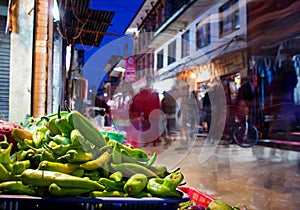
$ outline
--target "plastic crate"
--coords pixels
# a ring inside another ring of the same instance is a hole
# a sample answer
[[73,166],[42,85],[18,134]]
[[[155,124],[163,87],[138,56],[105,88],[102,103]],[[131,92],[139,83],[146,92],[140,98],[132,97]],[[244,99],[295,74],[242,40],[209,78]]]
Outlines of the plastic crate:
[[195,204],[200,206],[207,207],[210,202],[216,199],[200,191],[190,187],[184,186],[180,186],[179,189],[180,190],[187,194],[190,198],[190,201],[195,202]]
[[75,210],[131,210],[177,210],[179,203],[188,201],[190,199],[188,195],[184,195],[183,198],[155,198],[157,197],[149,198],[132,198],[104,197],[91,198],[87,197],[58,197],[60,198],[52,197],[37,197],[21,195],[0,195],[0,209],[7,210],[62,210],[72,209]]

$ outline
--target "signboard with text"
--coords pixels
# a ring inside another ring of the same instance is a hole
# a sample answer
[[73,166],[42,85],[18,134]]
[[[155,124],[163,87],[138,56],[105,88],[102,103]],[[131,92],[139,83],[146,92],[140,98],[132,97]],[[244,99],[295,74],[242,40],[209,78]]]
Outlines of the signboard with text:
[[125,81],[129,82],[131,81],[135,81],[136,79],[136,59],[133,57],[129,57],[127,58],[126,59],[126,66],[125,77]]

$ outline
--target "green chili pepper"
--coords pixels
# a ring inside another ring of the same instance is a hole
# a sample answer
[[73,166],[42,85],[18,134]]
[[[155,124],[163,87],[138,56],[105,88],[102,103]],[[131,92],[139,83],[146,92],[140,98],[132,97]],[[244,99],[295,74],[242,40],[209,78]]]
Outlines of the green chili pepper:
[[87,177],[91,179],[91,180],[98,181],[100,178],[100,172],[97,170],[95,170],[90,172],[86,172],[82,175],[85,177]]
[[40,126],[42,127],[37,127],[33,132],[32,139],[35,147],[38,148],[42,147],[42,143],[46,135],[46,131],[49,129],[45,126]]
[[12,155],[11,154],[11,159],[15,161],[21,161],[27,158],[28,158],[29,155],[32,155],[36,152],[32,149],[27,149],[29,150],[20,150],[16,152]]
[[109,180],[110,179],[116,182],[121,182],[123,178],[123,175],[121,171],[117,171],[113,173],[109,176]]
[[131,157],[139,159],[141,161],[148,161],[149,159],[149,158],[146,152],[143,150],[139,148],[133,148],[129,146],[125,145],[119,143],[118,141],[114,140],[110,139],[112,140],[109,140],[107,144],[114,146],[115,144],[119,144],[121,150],[122,149],[123,149],[127,151],[130,156]]
[[183,181],[184,177],[181,171],[175,171],[168,175],[164,178],[164,185],[168,187],[169,189],[174,190],[179,186],[182,181]]
[[16,161],[16,162],[12,164],[11,172],[12,176],[17,175],[19,175],[24,171],[29,168],[31,164],[30,161],[31,160],[24,160],[22,161]]
[[40,155],[41,159],[39,160],[44,161],[48,161],[53,162],[57,161],[57,160],[56,156],[52,153],[45,149],[41,152],[41,157]]
[[56,184],[57,183],[52,183],[49,187],[49,189],[48,190],[51,195],[60,197],[67,196],[78,196],[89,193],[92,190],[88,189],[77,188],[71,187],[73,188],[67,187],[61,187]]
[[78,129],[80,132],[88,142],[92,143],[97,149],[102,147],[106,145],[106,141],[104,139],[102,135],[99,131],[87,118],[77,111],[71,110],[67,117],[67,118],[70,123],[74,129],[75,128]]
[[176,190],[172,190],[166,186],[164,184],[164,179],[160,178],[150,178],[148,182],[146,187],[148,192],[155,196],[160,197],[182,197],[182,193]]
[[127,195],[126,193],[118,191],[92,191],[90,194],[91,197],[126,197]]
[[73,127],[68,121],[67,117],[65,116],[61,116],[60,111],[61,111],[60,108],[60,104],[58,107],[58,113],[56,121],[55,119],[55,124],[60,131],[62,135],[66,137],[70,137],[70,134],[73,129]]
[[101,168],[97,169],[100,171],[101,177],[109,177],[110,173],[109,166],[107,162],[108,161],[104,161],[104,162]]
[[10,155],[13,145],[11,142],[8,147],[5,149],[0,149],[0,163],[11,163],[12,161],[10,157]]
[[79,167],[84,169],[87,170],[95,170],[102,167],[104,163],[109,161],[111,157],[110,153],[106,152],[104,152],[104,153],[97,158],[97,159],[86,162],[82,164],[81,163]]
[[71,131],[70,138],[71,142],[73,145],[80,146],[84,151],[89,152],[93,152],[95,146],[84,138],[84,137],[80,132],[78,129],[74,129]]
[[67,145],[71,144],[70,138],[69,137],[57,134],[58,135],[56,135],[53,137],[51,137],[52,140],[59,145]]
[[0,181],[3,182],[1,181],[6,181],[11,180],[11,175],[9,171],[4,167],[2,163],[0,163]]
[[132,163],[121,163],[117,164],[111,163],[111,167],[116,171],[121,171],[123,175],[123,176],[130,177],[133,175],[137,173],[141,173],[145,175],[150,178],[151,177],[158,177],[158,175],[149,169],[144,166],[138,164]]
[[8,143],[6,135],[3,135],[3,139],[4,137],[3,141],[0,142],[0,149],[5,149],[9,147],[9,141]]
[[184,178],[183,174],[179,171],[174,171],[176,172],[173,172],[164,178],[150,178],[147,184],[147,191],[156,196],[161,197],[181,197],[182,195],[182,193],[181,192],[177,190],[177,188],[181,183]]
[[124,191],[124,186],[126,182],[125,181],[117,182],[114,181],[110,179],[106,178],[103,178],[103,177],[99,179],[99,182],[103,185],[105,186],[105,190],[108,191],[113,191],[117,190],[118,191]]
[[139,173],[135,173],[137,174],[132,175],[126,182],[124,186],[124,190],[128,195],[133,196],[137,195],[139,193],[146,187],[148,180],[147,176],[143,174]]
[[63,187],[70,187],[87,189],[94,190],[103,190],[105,187],[99,183],[95,181],[84,178],[78,177],[63,173],[60,172],[43,170],[26,169],[21,175],[16,175],[17,178],[22,181],[23,184],[44,187],[49,187],[52,183],[56,183],[58,186]]
[[157,157],[156,152],[154,152],[150,159],[145,163],[145,167],[146,165],[147,167],[153,165],[153,164],[155,161]]
[[22,182],[20,181],[8,181],[0,183],[0,191],[4,192],[3,193],[19,195],[28,195],[32,196],[36,195],[36,188],[31,186],[22,184]]
[[60,160],[66,158],[69,163],[85,163],[85,162],[93,160],[93,154],[88,152],[80,152],[76,150],[72,149],[68,151],[67,151],[65,155],[59,157],[58,160]]
[[166,166],[162,165],[150,165],[152,166],[147,166],[147,168],[154,172],[156,174],[161,178],[163,178],[170,174],[170,172],[168,171]]
[[81,168],[76,169],[75,171],[71,173],[71,175],[79,177],[83,177],[85,170]]
[[52,145],[55,145],[53,146],[49,146],[52,141],[48,144],[44,143],[45,148],[49,150],[52,153],[58,156],[61,156],[66,154],[67,152],[68,151],[72,149],[77,149],[77,147],[71,144],[63,144],[57,145],[56,143]]
[[53,116],[55,117],[48,118],[48,121],[46,125],[50,132],[52,136],[59,134],[62,134],[59,128],[57,127],[56,122],[56,121],[58,117],[57,116]]
[[133,197],[137,198],[148,197],[152,197],[154,196],[150,193],[146,191],[142,190],[142,191],[133,196]]
[[53,162],[47,161],[43,161],[39,163],[38,169],[42,170],[53,171],[59,172],[67,174],[69,174],[73,172],[77,169],[78,169],[79,165],[77,164],[65,163]]
[[112,156],[112,162],[115,163],[121,163],[122,161],[122,157],[120,149],[119,143],[116,143],[114,146]]

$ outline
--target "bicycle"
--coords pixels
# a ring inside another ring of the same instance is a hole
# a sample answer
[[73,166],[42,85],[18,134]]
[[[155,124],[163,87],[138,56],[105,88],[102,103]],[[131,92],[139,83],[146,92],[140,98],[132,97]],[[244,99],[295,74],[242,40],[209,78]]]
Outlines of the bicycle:
[[232,137],[235,143],[240,146],[245,148],[254,146],[258,142],[258,138],[259,134],[257,128],[249,122],[248,116],[246,115],[244,119],[240,120],[240,121],[235,123],[232,128]]

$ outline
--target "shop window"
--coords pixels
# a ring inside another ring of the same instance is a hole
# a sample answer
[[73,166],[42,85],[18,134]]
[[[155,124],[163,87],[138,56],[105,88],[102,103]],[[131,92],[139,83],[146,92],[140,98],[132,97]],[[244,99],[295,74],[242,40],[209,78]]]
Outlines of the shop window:
[[198,49],[202,48],[210,44],[211,42],[211,38],[210,25],[209,18],[205,19],[207,20],[204,20],[196,25],[196,45]]
[[237,0],[231,0],[220,8],[220,13],[221,17],[220,28],[221,37],[231,33],[240,28],[240,24],[239,7],[239,1]]
[[181,40],[181,54],[182,58],[188,56],[190,53],[190,31],[186,31],[183,35],[182,33]]
[[163,68],[163,65],[164,51],[162,50],[158,52],[157,55],[157,69],[159,69]]
[[171,63],[175,62],[176,58],[176,40],[175,40],[169,44],[168,47],[168,65],[173,64]]

